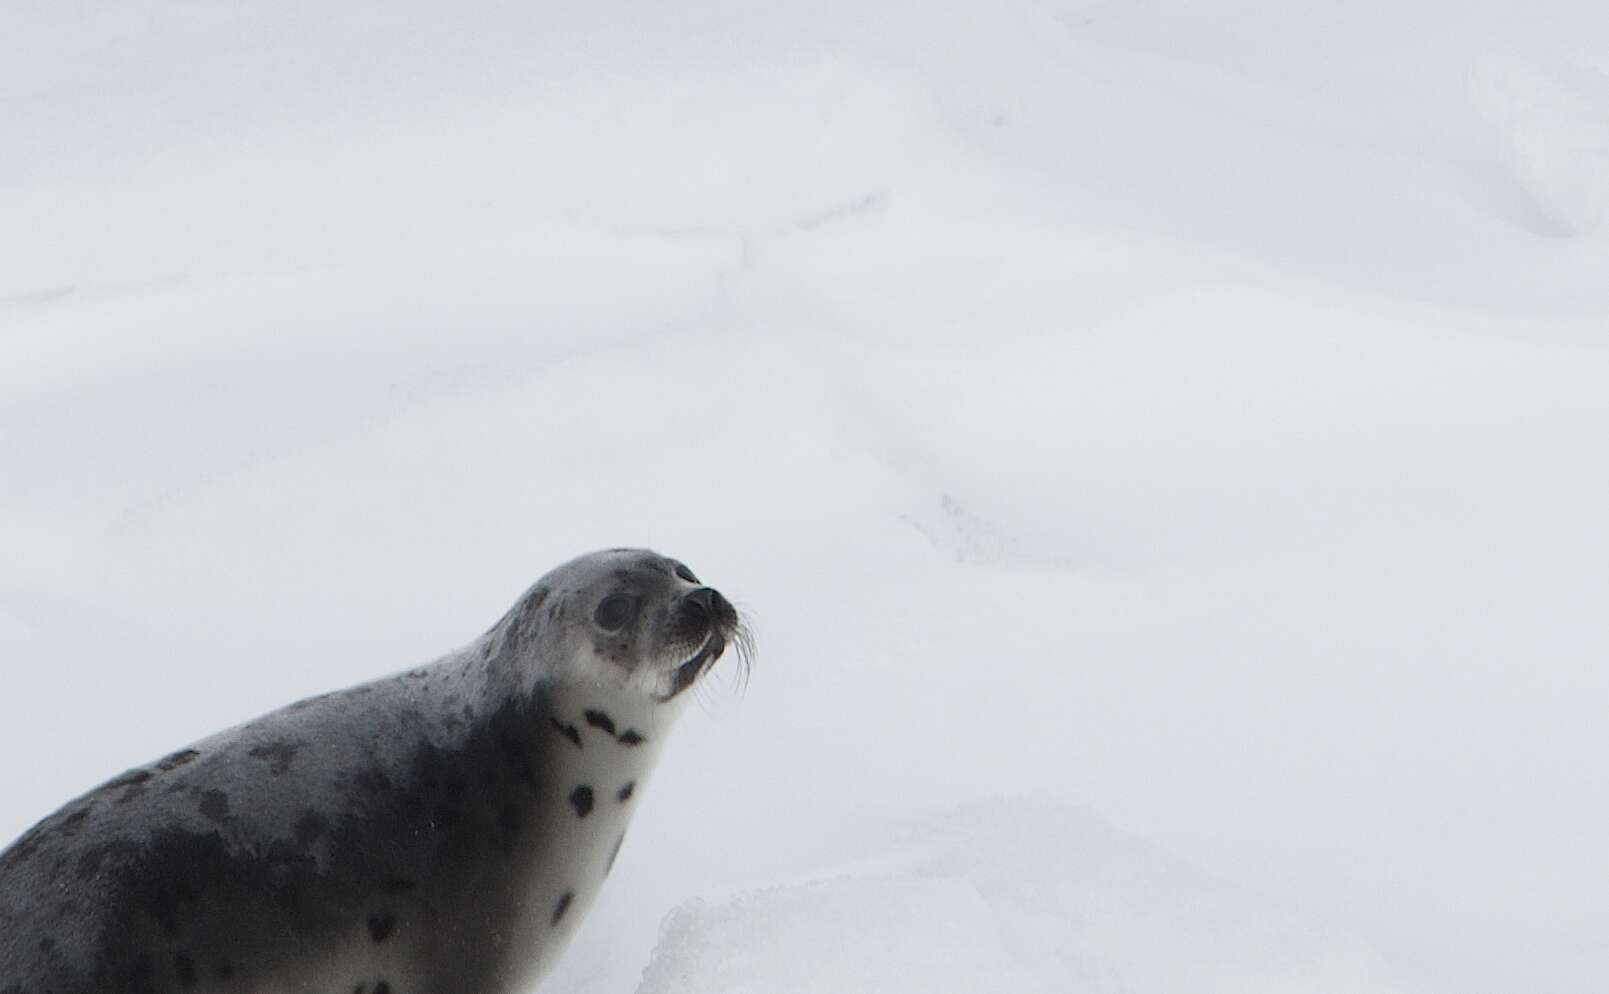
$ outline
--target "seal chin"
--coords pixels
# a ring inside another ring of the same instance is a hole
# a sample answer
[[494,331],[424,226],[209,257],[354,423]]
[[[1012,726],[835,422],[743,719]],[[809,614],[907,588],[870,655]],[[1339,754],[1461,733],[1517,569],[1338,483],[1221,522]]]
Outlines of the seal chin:
[[689,659],[677,665],[669,671],[668,689],[657,698],[662,702],[669,701],[694,684],[714,663],[723,654],[727,642],[719,630],[712,630],[708,638],[700,649]]

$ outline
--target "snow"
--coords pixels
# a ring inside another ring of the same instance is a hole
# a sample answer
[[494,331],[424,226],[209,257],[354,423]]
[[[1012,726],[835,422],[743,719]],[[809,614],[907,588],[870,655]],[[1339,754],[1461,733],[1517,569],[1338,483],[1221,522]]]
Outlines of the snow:
[[654,994],[683,990],[808,992],[836,990],[1041,992],[1056,991],[1390,991],[1382,962],[1365,945],[1285,908],[1264,907],[1139,839],[1118,832],[1091,812],[1036,798],[1006,798],[962,807],[885,843],[886,855],[818,881],[787,883],[713,903],[693,898],[668,917],[640,992]]
[[685,559],[753,615],[761,652],[746,693],[723,682],[683,724],[600,902],[545,991],[773,990],[1597,992],[1609,970],[1607,525],[1609,486],[1609,10],[1587,0],[1102,2],[618,3],[470,4],[11,0],[0,15],[0,427],[0,838],[121,768],[292,699],[413,664],[475,636],[536,574],[586,548],[643,543]]

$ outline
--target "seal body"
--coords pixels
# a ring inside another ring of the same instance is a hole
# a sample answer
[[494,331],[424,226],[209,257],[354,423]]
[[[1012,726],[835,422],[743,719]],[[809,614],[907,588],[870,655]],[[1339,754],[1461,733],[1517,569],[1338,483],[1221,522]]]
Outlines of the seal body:
[[257,994],[497,994],[529,989],[552,964],[609,872],[648,774],[690,687],[742,632],[732,606],[678,562],[641,550],[615,550],[576,559],[542,578],[484,637],[428,666],[292,705],[125,773],[67,804],[0,854],[0,994],[157,994],[161,992],[251,992]]

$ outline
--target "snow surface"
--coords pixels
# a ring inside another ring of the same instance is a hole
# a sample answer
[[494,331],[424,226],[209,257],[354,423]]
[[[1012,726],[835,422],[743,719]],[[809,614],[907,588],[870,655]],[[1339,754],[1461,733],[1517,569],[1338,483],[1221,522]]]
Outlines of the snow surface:
[[669,917],[640,993],[661,994],[691,989],[711,992],[934,991],[1020,992],[1178,990],[1243,994],[1262,992],[1391,992],[1380,957],[1355,937],[1339,936],[1324,923],[1305,920],[1299,909],[1262,904],[1150,845],[1117,831],[1090,812],[1043,800],[994,800],[966,806],[903,834],[881,856],[817,882],[790,882],[713,904],[693,898]]
[[684,558],[754,615],[762,651],[746,694],[716,686],[682,726],[602,899],[546,991],[1125,991],[1601,992],[1609,972],[1609,523],[1609,8],[1596,0],[1219,0],[580,3],[6,0],[0,13],[0,838],[118,770],[289,700],[413,664],[475,636],[540,571],[590,547],[643,543]]

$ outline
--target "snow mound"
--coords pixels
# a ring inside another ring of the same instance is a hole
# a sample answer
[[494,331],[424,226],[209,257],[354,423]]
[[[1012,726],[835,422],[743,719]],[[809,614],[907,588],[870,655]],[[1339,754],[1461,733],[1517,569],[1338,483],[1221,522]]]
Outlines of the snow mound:
[[703,994],[839,992],[1122,992],[1126,994],[1397,991],[1379,955],[1355,936],[1216,880],[1142,839],[1125,834],[1087,810],[1038,799],[1007,798],[964,807],[910,830],[882,855],[823,879],[788,883],[720,899],[686,901],[667,918],[638,994],[696,990]]
[[1470,81],[1473,102],[1499,137],[1507,165],[1518,182],[1563,235],[1580,238],[1598,232],[1609,217],[1609,70],[1609,57],[1578,45],[1571,50],[1529,56],[1516,54],[1488,57],[1477,66]]
[[957,989],[978,992],[1036,992],[1045,990],[1007,948],[988,903],[964,880],[885,879],[872,881],[837,881],[768,890],[712,906],[694,899],[671,914],[664,929],[659,950],[639,990],[645,994],[699,989],[706,994],[763,990],[779,994],[864,991],[894,992]]

